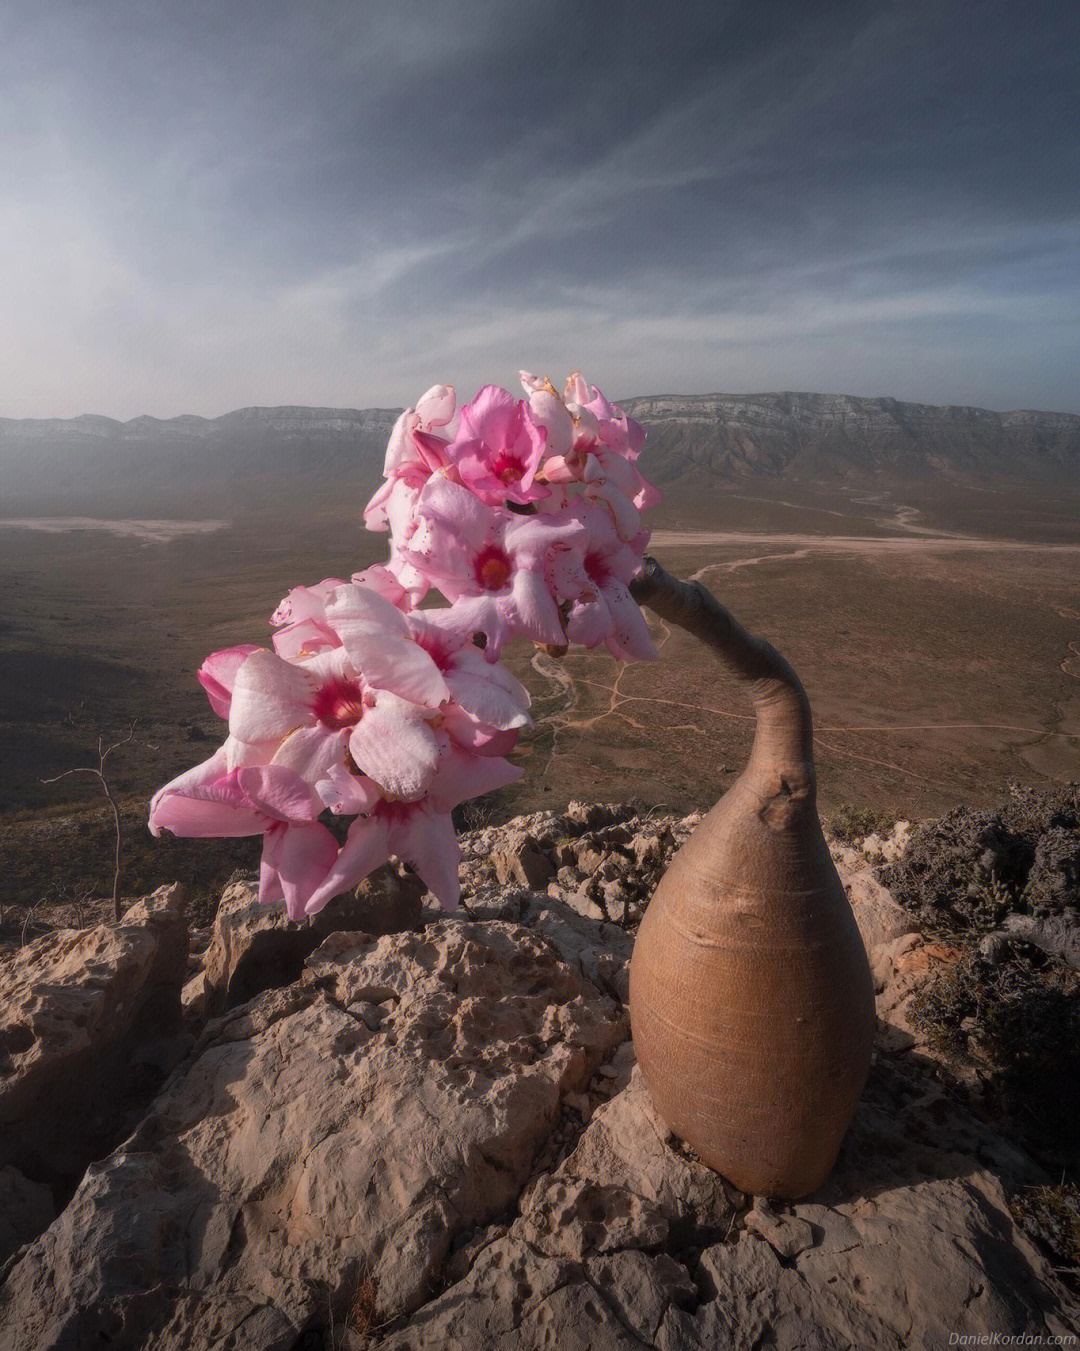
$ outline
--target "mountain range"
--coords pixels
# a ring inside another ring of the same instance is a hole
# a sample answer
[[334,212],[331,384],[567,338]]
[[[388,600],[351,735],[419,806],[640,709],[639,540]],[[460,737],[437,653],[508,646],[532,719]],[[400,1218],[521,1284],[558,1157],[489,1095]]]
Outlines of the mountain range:
[[[122,422],[92,414],[69,419],[0,419],[0,511],[10,515],[92,508],[102,514],[220,509],[222,498],[257,509],[292,502],[329,505],[370,492],[379,479],[386,439],[399,409],[344,409],[289,406],[242,409],[211,420],[191,415],[162,420],[145,416]],[[962,406],[935,406],[834,394],[654,395],[622,400],[625,410],[644,424],[650,434],[642,465],[650,478],[671,487],[758,477],[780,478],[914,481],[933,477],[1075,487],[1080,480],[1080,415],[1032,411],[1001,412]]]

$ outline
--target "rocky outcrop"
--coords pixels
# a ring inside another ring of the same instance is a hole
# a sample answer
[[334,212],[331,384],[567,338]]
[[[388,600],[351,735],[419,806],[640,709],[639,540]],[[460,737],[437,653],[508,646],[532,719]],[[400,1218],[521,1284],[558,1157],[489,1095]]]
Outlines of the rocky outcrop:
[[294,924],[286,915],[283,904],[259,905],[257,883],[238,879],[225,889],[216,914],[201,980],[196,976],[186,1003],[196,1005],[196,1012],[219,1012],[249,999],[266,989],[286,985],[300,975],[306,958],[330,932],[354,930],[377,935],[419,927],[425,888],[414,876],[404,876],[388,865],[377,870],[355,889],[304,922]]
[[51,1189],[45,1184],[30,1181],[11,1165],[0,1166],[0,1272],[12,1254],[43,1231],[51,1222],[55,1214]]
[[112,1147],[128,1094],[138,1098],[139,1085],[152,1077],[169,1051],[161,1047],[177,1029],[187,946],[181,886],[164,887],[127,911],[120,925],[102,924],[90,929],[60,929],[8,954],[0,966],[0,1165],[11,1164],[35,1180],[73,1184],[99,1149]]
[[468,1273],[380,1342],[377,1351],[481,1351],[485,1348],[569,1348],[573,1351],[700,1351],[704,1348],[903,1348],[935,1345],[943,1332],[1045,1336],[1075,1331],[1062,1314],[1063,1293],[1048,1263],[1015,1226],[1006,1203],[1005,1185],[1027,1179],[1032,1169],[1022,1156],[996,1147],[990,1133],[952,1106],[943,1095],[881,1060],[874,1071],[834,1176],[818,1197],[783,1209],[741,1197],[676,1145],[656,1119],[640,1077],[595,1116],[575,1150],[553,1174],[540,1177],[523,1197],[517,1219],[472,1252]]
[[470,906],[485,905],[505,887],[516,885],[540,891],[567,903],[585,918],[628,926],[636,923],[674,853],[700,819],[699,813],[681,819],[669,813],[641,816],[632,805],[596,804],[571,801],[565,813],[541,812],[521,817],[505,826],[476,830],[463,837],[463,887]]
[[28,1250],[9,1278],[0,1305],[6,1348],[95,1345],[107,1339],[112,1347],[198,1348],[222,1344],[290,1348],[305,1327],[344,1315],[360,1282],[370,1280],[378,1319],[418,1308],[435,1284],[456,1235],[496,1216],[515,1202],[542,1148],[559,1123],[566,1097],[582,1088],[628,1032],[621,1007],[594,988],[551,942],[521,926],[496,921],[474,926],[444,919],[414,935],[333,934],[312,954],[302,980],[258,998],[208,1027],[196,1051],[124,1146],[89,1172],[61,1218]]
[[[330,906],[319,946],[282,964],[267,957],[259,993],[210,1020],[120,1148],[100,1154],[54,1221],[48,1193],[12,1168],[0,1170],[0,1209],[12,1217],[0,1238],[12,1251],[0,1297],[0,1351],[107,1345],[118,1351],[454,1351],[755,1348],[902,1348],[938,1345],[947,1335],[1072,1335],[1078,1312],[1049,1255],[1012,1218],[1051,1191],[1040,1164],[961,1104],[935,1077],[944,1062],[909,1012],[923,989],[958,960],[956,950],[925,936],[874,877],[865,850],[835,851],[877,978],[881,1032],[875,1065],[834,1173],[820,1193],[792,1206],[740,1194],[665,1131],[636,1068],[624,1005],[637,899],[696,820],[640,815],[627,808],[575,804],[565,813],[540,813],[463,837],[465,910],[447,917],[425,908],[416,927],[382,935],[334,928],[355,912]],[[271,909],[249,914],[251,888],[227,892],[212,943],[234,956],[283,932]],[[631,900],[617,920],[584,910],[580,889],[605,870],[624,882]],[[496,851],[544,858],[556,872],[538,886],[496,873]],[[240,998],[234,962],[225,1000]]]

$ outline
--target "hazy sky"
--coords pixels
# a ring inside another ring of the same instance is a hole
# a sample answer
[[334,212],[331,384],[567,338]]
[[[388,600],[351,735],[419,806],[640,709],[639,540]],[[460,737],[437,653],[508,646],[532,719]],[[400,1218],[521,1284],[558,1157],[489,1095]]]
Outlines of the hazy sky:
[[510,383],[520,364],[557,376],[578,366],[612,394],[797,389],[1080,412],[1080,4],[1011,0],[658,4],[458,0],[447,4],[346,0],[0,0],[0,416],[217,414],[247,404],[389,405],[412,401],[433,380]]

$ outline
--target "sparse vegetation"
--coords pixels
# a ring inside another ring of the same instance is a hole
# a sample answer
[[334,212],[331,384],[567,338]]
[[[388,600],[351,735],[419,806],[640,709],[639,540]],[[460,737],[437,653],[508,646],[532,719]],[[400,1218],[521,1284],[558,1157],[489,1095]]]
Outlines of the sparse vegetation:
[[1076,867],[1080,854],[1080,790],[1076,785],[1049,792],[1014,786],[1003,805],[983,812],[965,806],[915,828],[903,857],[879,872],[897,900],[914,913],[923,927],[960,945],[964,951],[957,965],[939,972],[913,997],[908,1016],[944,1054],[978,1070],[987,1104],[1035,1153],[1074,1170],[1080,1163],[1076,1123],[1080,1116],[1080,974],[1063,958],[1080,921],[1080,891]]
[[1080,1276],[1080,1188],[1070,1183],[1051,1186],[1034,1186],[1023,1189],[1010,1198],[1009,1207],[1014,1219],[1032,1239],[1044,1249],[1051,1258],[1075,1278]]
[[1080,784],[1049,791],[1013,785],[1008,799],[996,809],[980,810],[967,806],[955,808],[939,820],[924,823],[913,830],[902,858],[882,869],[881,877],[899,902],[916,915],[925,927],[938,933],[980,935],[994,931],[1008,914],[1055,916],[1080,922]]
[[825,821],[825,832],[842,844],[855,845],[871,834],[886,835],[895,823],[896,816],[865,806],[843,803]]
[[913,997],[908,1012],[912,1023],[926,1031],[939,1050],[978,1070],[986,1104],[1036,1155],[1074,1171],[1080,1164],[1080,1143],[1075,1125],[1080,1118],[1080,977],[1060,962],[1022,943],[1014,943],[994,961],[969,948],[955,966],[938,973]]

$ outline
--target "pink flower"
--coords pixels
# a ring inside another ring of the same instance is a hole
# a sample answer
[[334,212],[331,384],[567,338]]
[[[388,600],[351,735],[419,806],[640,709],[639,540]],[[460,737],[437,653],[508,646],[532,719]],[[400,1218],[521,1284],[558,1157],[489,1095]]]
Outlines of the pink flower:
[[[474,643],[475,628],[467,611],[456,608],[404,612],[404,627],[366,597],[375,585],[382,600],[399,599],[405,592],[385,570],[377,567],[355,575],[352,589],[340,585],[309,610],[309,617],[280,629],[274,637],[275,652],[293,663],[348,645],[354,661],[362,664],[367,682],[403,692],[405,666],[418,665],[420,676],[426,682],[431,676],[430,662],[441,674],[445,686],[425,686],[419,692],[443,695],[440,705],[442,724],[458,743],[472,747],[488,745],[497,733],[515,731],[529,723],[530,696],[524,686],[500,666],[489,664]],[[214,655],[231,659],[231,652]],[[411,651],[408,640],[421,650]],[[250,647],[246,653],[262,650]]]
[[645,539],[626,542],[620,538],[611,515],[603,506],[592,504],[581,506],[582,519],[588,533],[583,552],[558,550],[548,558],[548,583],[561,602],[570,604],[565,626],[568,640],[590,648],[604,643],[615,657],[626,660],[653,660],[658,656],[640,608],[631,596],[627,585],[639,568]]
[[245,644],[215,652],[205,659],[197,674],[197,678],[205,690],[214,711],[223,719],[228,719],[232,689],[238,669],[247,657],[259,649],[255,645]]
[[326,597],[335,589],[345,584],[341,578],[327,578],[313,587],[301,586],[294,587],[278,605],[271,616],[270,623],[276,626],[295,623],[321,614]]
[[534,417],[547,430],[549,453],[537,476],[546,483],[562,485],[584,482],[586,496],[607,506],[614,519],[621,538],[630,541],[641,531],[640,512],[658,503],[662,494],[640,474],[635,464],[645,437],[644,429],[617,406],[609,403],[595,386],[589,386],[579,371],[570,375],[561,399],[550,382],[523,371],[521,377]]
[[547,495],[547,490],[533,481],[545,448],[545,433],[532,418],[527,404],[498,386],[484,386],[471,402],[462,408],[460,426],[449,452],[463,484],[488,505],[498,506],[508,501],[523,504]]
[[584,541],[584,528],[568,515],[523,516],[487,506],[465,487],[436,474],[421,493],[417,507],[417,527],[410,540],[407,557],[422,574],[450,600],[464,628],[486,634],[485,656],[493,663],[510,637],[521,634],[537,642],[561,646],[566,641],[555,600],[544,579],[545,556],[557,545],[573,546]]
[[403,613],[382,597],[352,583],[335,588],[323,603],[321,619],[317,613],[285,631],[286,640],[310,636],[309,645],[288,656],[262,649],[248,656],[235,674],[229,718],[231,738],[244,746],[265,748],[277,763],[285,763],[312,784],[348,756],[390,797],[408,800],[422,795],[448,739],[438,728],[441,706],[451,700],[450,692],[433,659],[416,643]]
[[322,881],[310,895],[304,913],[315,914],[334,897],[351,888],[391,856],[412,865],[445,910],[457,907],[460,894],[458,871],[460,852],[451,816],[452,808],[463,801],[506,785],[521,777],[521,770],[502,759],[473,755],[454,747],[442,761],[423,799],[406,803],[377,802],[372,808],[363,783],[339,767],[317,785],[330,810],[343,815],[361,812],[350,828],[344,845]]
[[318,821],[324,802],[300,776],[284,766],[272,764],[229,767],[229,742],[207,761],[175,779],[156,794],[152,800],[149,826],[155,837],[164,829],[184,837],[235,837],[262,834],[264,838],[259,900],[268,902],[284,898],[290,919],[302,918],[306,899],[322,882],[338,855],[338,845],[332,834]]
[[[453,388],[436,385],[398,418],[387,446],[384,483],[364,511],[367,526],[391,534],[388,560],[352,576],[293,588],[273,613],[273,650],[244,645],[212,653],[198,673],[215,712],[229,721],[229,737],[213,757],[160,789],[151,803],[151,830],[188,835],[263,835],[260,901],[284,900],[292,918],[315,912],[390,856],[411,864],[447,909],[457,905],[459,852],[450,815],[455,804],[513,781],[521,773],[503,758],[529,720],[529,693],[497,663],[504,644],[517,634],[554,647],[604,644],[620,659],[656,656],[643,616],[627,591],[648,539],[638,513],[660,496],[635,467],[645,432],[576,372],[560,396],[550,381],[521,373],[527,401],[487,385],[458,413]],[[356,817],[341,848],[318,819],[323,810]],[[415,609],[432,586],[451,603],[445,609]]]
[[384,464],[384,481],[364,510],[365,524],[369,530],[382,531],[389,527],[390,501],[397,483],[418,492],[432,472],[450,465],[449,444],[438,432],[453,426],[456,395],[452,387],[434,385],[422,396],[415,409],[406,408],[397,420],[389,438]]

